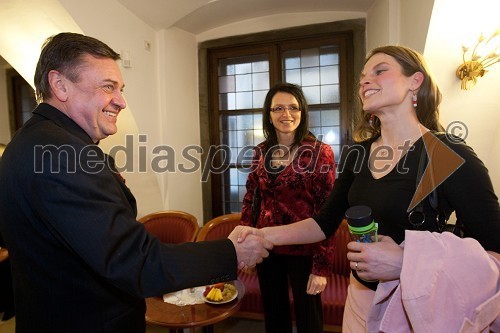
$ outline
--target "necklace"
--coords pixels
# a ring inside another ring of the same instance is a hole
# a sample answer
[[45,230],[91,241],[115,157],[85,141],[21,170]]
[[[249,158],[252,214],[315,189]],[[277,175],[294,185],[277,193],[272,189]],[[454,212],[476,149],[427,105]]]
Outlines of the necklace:
[[272,159],[273,165],[278,166],[288,165],[290,162],[290,158],[291,154],[294,149],[293,144],[289,146],[285,145],[279,145],[279,147],[274,151],[272,155]]

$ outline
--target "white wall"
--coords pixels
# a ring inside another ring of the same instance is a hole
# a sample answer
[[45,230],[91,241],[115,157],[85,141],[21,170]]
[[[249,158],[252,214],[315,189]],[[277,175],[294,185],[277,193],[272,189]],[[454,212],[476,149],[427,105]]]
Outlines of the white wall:
[[462,62],[462,44],[474,45],[481,33],[490,34],[500,27],[498,16],[500,9],[500,3],[496,0],[474,0],[474,8],[485,8],[477,15],[469,15],[463,19],[463,13],[470,4],[469,0],[435,0],[435,3],[424,54],[435,75],[443,94],[443,101],[441,109],[441,118],[444,125],[457,124],[461,127],[455,127],[457,134],[464,133],[466,137],[466,141],[475,151],[489,170],[497,196],[500,189],[500,101],[498,97],[500,90],[500,64],[494,65],[484,77],[478,79],[477,85],[470,90],[460,90],[460,81],[455,74],[456,69]]
[[292,13],[264,16],[218,27],[214,29],[201,33],[196,36],[198,42],[226,37],[246,34],[278,29],[282,29],[291,27],[345,20],[361,18],[366,18],[365,12],[332,12],[324,11],[322,12]]
[[[365,13],[338,13],[330,12],[275,15],[246,21],[216,29],[196,36],[176,28],[158,31],[154,31],[126,10],[116,1],[101,2],[92,0],[81,3],[70,0],[59,0],[85,33],[103,40],[116,50],[128,50],[131,57],[132,67],[122,69],[126,85],[127,111],[133,114],[128,122],[124,116],[120,115],[119,133],[103,141],[101,145],[106,151],[115,145],[125,146],[125,134],[133,134],[148,133],[148,142],[142,145],[147,147],[150,163],[157,155],[153,154],[153,148],[166,145],[173,148],[175,152],[174,171],[155,173],[156,181],[151,180],[151,174],[125,173],[129,185],[136,196],[139,204],[139,216],[146,212],[163,209],[183,210],[191,213],[197,217],[200,225],[203,221],[201,178],[200,168],[193,172],[182,172],[179,168],[180,163],[188,169],[193,169],[193,164],[182,157],[182,152],[187,146],[200,146],[198,92],[197,43],[203,40],[288,27],[292,25],[301,25],[363,17]],[[151,42],[152,49],[150,53],[143,50],[143,41]],[[190,155],[201,158],[191,150]],[[100,8],[99,13],[94,12],[96,7]],[[105,26],[95,22],[106,22]]]
[[427,37],[428,28],[433,6],[434,0],[407,1],[403,0],[377,0],[369,10],[367,18],[367,52],[376,47],[388,44],[398,44],[413,48],[419,52],[423,53]]
[[33,78],[40,48],[45,38],[55,33],[63,31],[69,31],[80,32],[79,28],[70,15],[60,5],[57,0],[2,0],[1,4],[0,19],[0,54],[25,80],[33,86]]
[[[198,72],[197,45],[195,36],[179,29],[173,28],[159,32],[159,37],[163,62],[159,70],[161,92],[160,101],[163,110],[160,121],[162,140],[175,150],[175,171],[167,174],[167,187],[166,206],[187,211],[198,217],[199,221],[203,222],[202,189],[200,166],[199,168],[183,156],[188,147],[200,147],[199,105],[198,100]],[[201,151],[197,152],[194,148],[187,152],[199,161],[201,160]]]
[[396,44],[399,40],[399,25],[400,21],[399,0],[377,0],[373,5],[368,12],[366,24],[366,33],[367,37],[366,48],[367,52],[376,47],[388,44]]
[[469,91],[460,91],[460,81],[455,75],[456,68],[461,64],[462,44],[471,38],[476,41],[481,31],[494,31],[495,26],[498,30],[498,15],[500,4],[497,0],[478,0],[474,2],[474,8],[488,8],[477,15],[468,15],[464,19],[464,13],[470,5],[469,0],[422,0],[418,2],[402,0],[377,0],[367,14],[367,51],[377,46],[388,44],[397,44],[409,46],[424,54],[427,61],[443,94],[443,101],[441,105],[441,121],[445,127],[460,122],[468,132],[466,142],[473,148],[489,170],[497,194],[500,187],[500,131],[498,124],[500,120],[500,101],[497,97],[500,84],[500,65],[491,68],[491,72],[480,78],[476,87]]
[[[151,153],[154,146],[162,144],[160,132],[160,116],[158,78],[158,45],[156,32],[149,26],[132,14],[116,1],[106,1],[90,0],[84,1],[60,0],[60,2],[81,28],[86,35],[95,37],[105,42],[117,52],[128,51],[131,63],[131,68],[121,68],[125,84],[124,95],[127,102],[127,108],[122,111],[119,117],[118,128],[118,133],[102,141],[100,145],[106,152],[115,147],[130,147],[126,142],[126,136],[133,136],[133,147],[131,171],[124,172],[123,176],[127,179],[127,183],[136,197],[138,204],[138,216],[165,209],[176,209],[176,207],[169,207],[164,205],[166,193],[159,187],[159,180],[160,176],[151,170]],[[117,166],[127,167],[125,156],[130,160],[130,154],[120,153],[117,157]],[[139,146],[145,148],[146,154],[139,154]],[[150,43],[151,48],[148,52],[145,48],[145,42]],[[142,162],[147,167],[143,170],[138,167]],[[140,142],[139,134],[148,135]]]
[[[5,72],[3,68],[12,66],[25,80],[33,86],[33,78],[40,47],[44,39],[56,32],[62,31],[63,27],[69,31],[78,31],[78,27],[72,19],[58,3],[57,0],[2,0],[0,15],[0,54],[8,64],[1,62],[0,67],[0,119],[0,143],[8,143],[11,138],[8,109]],[[51,18],[58,17],[57,21]]]
[[[17,20],[5,20],[0,16],[5,31],[11,31],[10,26],[19,26],[23,24],[18,14],[26,11],[26,6],[33,6],[28,11],[32,13],[43,12],[36,20],[37,34],[28,29],[22,43],[35,51],[29,52],[31,58],[14,64],[15,69],[24,68],[28,73],[24,78],[32,78],[40,47],[45,38],[57,32],[66,31],[82,32],[102,40],[118,52],[125,50],[130,54],[131,68],[121,68],[125,83],[125,95],[128,105],[119,116],[117,134],[102,141],[100,145],[105,152],[122,147],[117,157],[118,166],[129,167],[124,151],[130,152],[126,139],[127,135],[133,135],[133,172],[123,172],[128,184],[138,200],[139,217],[147,213],[164,209],[175,209],[188,211],[197,217],[201,224],[203,220],[200,175],[200,169],[193,173],[184,173],[178,169],[178,163],[192,169],[193,165],[182,157],[181,153],[185,147],[200,144],[198,95],[197,42],[208,39],[300,25],[363,17],[364,13],[336,13],[330,12],[275,15],[242,22],[210,31],[196,36],[175,28],[159,31],[155,31],[132,14],[115,0],[103,1],[91,0],[80,2],[69,0],[28,0],[24,3],[18,0],[6,0],[11,3],[9,15]],[[155,173],[151,171],[152,161],[157,155],[153,154],[154,148],[167,145],[175,149],[175,171]],[[0,44],[0,54],[6,54],[13,59],[17,59],[16,50],[20,44],[7,41],[4,45]],[[138,172],[139,148],[146,148],[148,172]],[[50,18],[60,16],[65,18],[55,26]],[[139,134],[147,134],[146,142],[139,142]],[[151,51],[144,50],[145,41],[151,45]],[[30,33],[37,37],[29,39]],[[192,150],[191,155],[196,156]]]
[[400,40],[399,42],[422,53],[423,53],[428,35],[428,29],[434,3],[434,0],[404,1],[404,0],[400,2]]
[[[152,29],[113,1],[106,2],[106,7],[102,2],[89,0],[84,2],[48,0],[3,0],[0,15],[0,54],[29,82],[33,83],[33,75],[42,43],[49,36],[63,31],[80,32],[101,39],[117,51],[130,50],[133,67],[129,69],[121,68],[126,85],[125,97],[129,106],[120,114],[118,122],[119,133],[104,140],[100,144],[104,151],[120,146],[125,147],[125,135],[132,134],[136,142],[140,130],[147,134],[152,141],[158,142],[159,127],[158,90],[156,65],[157,57],[154,46],[156,34]],[[124,172],[128,185],[136,195],[138,203],[139,217],[147,213],[163,209],[163,202],[156,176],[153,172],[139,173],[135,164],[133,173]],[[151,53],[144,50],[144,40],[151,40],[153,45]],[[132,159],[137,165],[139,154],[133,154]],[[119,167],[121,162],[122,153],[117,160]],[[140,114],[135,118],[134,111]]]

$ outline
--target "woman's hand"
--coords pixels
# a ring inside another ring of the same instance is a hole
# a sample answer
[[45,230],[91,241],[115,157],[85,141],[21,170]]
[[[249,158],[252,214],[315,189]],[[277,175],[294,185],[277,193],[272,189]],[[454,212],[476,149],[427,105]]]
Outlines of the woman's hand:
[[245,240],[248,235],[255,235],[259,237],[264,238],[264,234],[262,230],[263,229],[259,229],[248,226],[239,225],[235,227],[231,233],[232,236],[233,234],[237,235],[237,241],[241,243]]
[[[236,226],[228,237],[233,243],[235,249],[238,262],[238,269],[244,269],[247,267],[252,267],[263,261],[263,259],[269,256],[269,250],[273,249],[273,244],[269,241],[263,238],[262,233],[258,229],[252,230],[252,228],[240,226]],[[241,234],[244,233],[244,230],[248,231],[243,240],[240,239]]]
[[355,270],[360,278],[367,281],[374,280],[389,281],[399,279],[401,274],[403,259],[403,248],[398,245],[390,236],[378,235],[378,242],[369,243],[349,242],[347,246],[348,250],[347,259],[351,261],[350,267]]
[[307,286],[307,291],[306,289],[307,294],[314,295],[318,294],[322,292],[323,292],[326,287],[327,283],[327,278],[323,276],[319,276],[312,274],[310,274]]
[[256,274],[257,271],[255,266],[253,267],[248,267],[248,266],[241,269],[245,274]]

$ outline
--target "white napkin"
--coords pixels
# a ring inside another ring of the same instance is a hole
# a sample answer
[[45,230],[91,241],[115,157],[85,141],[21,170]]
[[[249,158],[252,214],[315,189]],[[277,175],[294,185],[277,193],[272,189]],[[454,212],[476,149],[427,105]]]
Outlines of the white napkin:
[[174,292],[163,295],[163,300],[168,303],[173,304],[180,306],[198,304],[204,303],[203,295],[204,289],[205,291],[205,286],[200,286],[202,287],[189,288]]

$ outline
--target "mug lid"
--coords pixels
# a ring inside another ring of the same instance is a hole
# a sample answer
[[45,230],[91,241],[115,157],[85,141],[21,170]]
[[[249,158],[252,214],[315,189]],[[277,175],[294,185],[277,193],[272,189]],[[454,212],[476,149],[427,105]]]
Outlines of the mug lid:
[[345,216],[349,225],[353,227],[364,227],[370,225],[373,221],[371,214],[372,214],[371,207],[360,205],[350,207],[346,212]]

